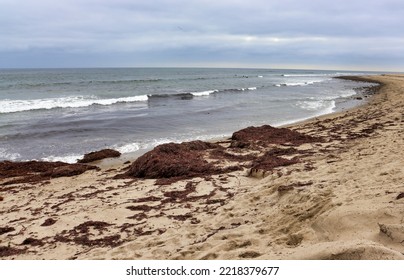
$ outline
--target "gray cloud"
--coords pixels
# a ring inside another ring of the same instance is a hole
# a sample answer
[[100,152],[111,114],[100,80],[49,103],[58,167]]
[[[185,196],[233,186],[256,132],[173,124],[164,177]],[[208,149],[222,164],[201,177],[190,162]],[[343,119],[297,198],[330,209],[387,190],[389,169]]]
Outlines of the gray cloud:
[[318,67],[399,69],[404,68],[404,32],[401,27],[403,22],[404,2],[395,0],[310,1],[286,0],[215,1],[205,0],[198,1],[168,0],[141,1],[119,0],[61,0],[57,1],[43,0],[0,0],[0,67],[18,67],[131,66],[174,66],[178,65],[249,66],[271,67],[276,66],[313,66]]

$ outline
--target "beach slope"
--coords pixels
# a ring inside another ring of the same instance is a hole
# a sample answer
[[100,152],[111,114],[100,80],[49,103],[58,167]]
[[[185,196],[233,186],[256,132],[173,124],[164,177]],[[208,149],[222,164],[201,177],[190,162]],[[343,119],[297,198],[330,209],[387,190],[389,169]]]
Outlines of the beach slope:
[[[284,130],[268,127],[252,128],[233,134],[233,138],[216,143],[191,142],[181,146],[164,146],[136,161],[111,165],[94,163],[88,165],[52,166],[52,172],[40,171],[27,177],[16,174],[8,177],[5,164],[0,174],[0,259],[404,259],[404,75],[383,75],[363,78],[382,85],[366,104],[348,111],[325,116],[290,126]],[[186,159],[188,169],[174,169]],[[156,172],[154,162],[163,163]]]

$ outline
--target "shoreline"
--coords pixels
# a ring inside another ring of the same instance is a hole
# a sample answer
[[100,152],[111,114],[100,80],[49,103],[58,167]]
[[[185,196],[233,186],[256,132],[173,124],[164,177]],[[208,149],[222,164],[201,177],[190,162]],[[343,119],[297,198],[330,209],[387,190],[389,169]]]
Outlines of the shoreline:
[[[127,171],[130,165],[114,164],[71,177],[60,177],[38,182],[4,185],[0,176],[0,214],[5,218],[0,227],[0,259],[404,259],[404,250],[401,244],[404,234],[402,222],[404,197],[402,166],[403,122],[402,118],[404,75],[383,75],[366,77],[384,85],[365,104],[348,110],[325,115],[285,126],[296,132],[287,142],[271,143],[256,141],[243,148],[242,140],[228,140],[198,155],[204,157],[209,164],[216,164],[223,169],[229,166],[240,166],[238,170],[202,176],[181,178],[168,184],[156,185],[154,179],[112,178]],[[277,166],[266,169],[272,161],[255,160],[269,152],[280,160]]]
[[[375,85],[366,86],[367,90],[363,93],[363,89],[355,89],[356,95],[350,96],[350,100],[345,102],[352,102],[352,98],[361,97],[363,100],[362,104],[350,106],[346,109],[337,107],[334,112],[306,118],[302,120],[297,120],[289,122],[285,124],[278,125],[274,125],[274,127],[285,128],[290,128],[310,122],[320,120],[326,118],[331,118],[343,113],[349,112],[350,110],[354,110],[360,107],[365,106],[372,101],[373,96],[378,93],[383,85],[378,82],[372,78],[372,76],[361,77],[353,76],[342,76],[333,78],[339,79],[343,79],[362,82],[379,84]],[[148,152],[154,149],[154,147],[148,149],[127,153],[122,154],[120,158],[108,158],[97,162],[97,166],[104,169],[115,168],[127,161],[133,161]],[[225,141],[232,137],[230,134],[229,135],[205,140],[203,140],[212,143]]]
[[[366,104],[372,101],[372,97],[380,90],[378,90],[382,85],[370,76],[360,78],[356,76],[342,76],[333,78],[339,79],[343,79],[362,82],[380,84],[378,85],[373,85],[365,86],[365,92],[361,89],[353,89],[356,91],[356,95],[350,96],[349,100],[345,101],[347,103],[351,102],[358,97],[363,98],[362,104],[356,105],[351,105],[347,108],[342,107],[340,108],[336,107],[336,111],[334,112],[306,118],[302,120],[296,120],[279,125],[274,125],[274,127],[285,128],[291,128],[298,125],[317,120],[324,118],[331,118],[340,114],[354,110],[359,107],[368,105]],[[120,158],[107,158],[103,160],[96,162],[97,166],[104,169],[115,168],[127,161],[133,161],[148,152],[154,149],[154,147],[150,148],[127,153],[123,153]],[[218,142],[225,141],[232,137],[230,134],[222,137],[217,137],[209,139],[203,140],[209,142],[213,143]]]
[[362,107],[368,106],[370,103],[375,102],[374,100],[375,96],[379,95],[382,88],[385,85],[379,81],[372,76],[340,76],[338,77],[333,77],[337,79],[342,79],[362,82],[379,84],[377,85],[372,85],[365,87],[367,88],[365,92],[358,91],[364,89],[355,89],[356,95],[350,96],[351,100],[353,98],[359,97],[363,99],[363,101],[361,104],[350,106],[346,110],[344,107],[340,108],[335,111],[331,113],[321,115],[298,121],[280,126],[281,127],[292,127],[301,125],[307,123],[330,118],[335,118],[345,113],[349,113],[350,111],[354,111]]
[[[265,123],[269,123],[274,126],[293,123],[300,120],[334,111],[339,108],[339,103],[350,99],[346,96],[356,94],[351,89],[361,86],[351,82],[343,82],[332,78],[325,73],[320,73],[318,80],[322,82],[313,87],[313,91],[309,89],[316,78],[310,78],[310,74],[305,78],[308,82],[289,83],[289,79],[300,81],[300,78],[279,78],[278,75],[268,76],[268,81],[262,78],[255,81],[247,81],[253,85],[260,85],[258,91],[252,91],[251,102],[247,100],[249,110],[239,110],[238,106],[248,106],[239,98],[246,98],[246,94],[237,89],[247,87],[239,85],[240,79],[233,80],[235,84],[228,84],[226,88],[234,88],[236,95],[232,96],[225,91],[210,98],[196,98],[197,106],[205,109],[192,113],[188,122],[172,117],[162,108],[164,114],[170,124],[168,129],[159,129],[158,121],[148,121],[149,116],[134,115],[125,110],[126,103],[112,108],[120,111],[122,106],[123,112],[111,118],[125,120],[115,126],[118,132],[99,129],[114,121],[108,121],[110,110],[101,106],[89,106],[88,113],[95,113],[87,119],[80,113],[81,109],[41,110],[29,110],[25,112],[4,115],[2,135],[4,147],[0,149],[1,160],[24,161],[32,160],[74,163],[86,153],[110,147],[123,153],[139,150],[135,154],[140,155],[158,144],[170,141],[181,142],[196,139],[207,140],[230,135],[235,131],[251,125],[261,125]],[[281,93],[293,94],[295,90],[302,91],[302,96],[297,95],[295,101],[289,102],[284,102],[282,97],[275,97]],[[126,107],[138,106],[152,114],[156,110],[149,110],[164,100],[160,100],[157,104],[130,104]],[[40,122],[43,127],[25,128],[16,121],[20,118],[27,125]],[[233,114],[232,105],[227,109],[219,104],[226,99],[228,104],[233,104],[232,98],[236,100],[237,105]],[[77,126],[72,130],[64,119],[65,113]],[[176,106],[181,103],[175,96],[164,101]],[[262,103],[253,100],[261,97],[263,102],[269,102],[268,105],[253,105]],[[239,118],[240,122],[236,122],[232,119],[225,119],[230,113],[235,119]],[[150,133],[139,134],[133,135],[134,131],[150,131]],[[285,86],[277,87],[282,79],[286,81]],[[33,141],[28,147],[24,141]],[[211,85],[205,84],[204,88],[209,89]],[[131,125],[136,124],[132,134]],[[216,107],[216,96],[220,99]],[[192,106],[195,101],[185,103]],[[18,102],[13,105],[18,110]],[[253,108],[261,108],[258,113]],[[28,149],[31,145],[36,149]],[[282,109],[285,108],[285,117]],[[272,108],[267,111],[267,106]],[[213,114],[208,109],[214,110]],[[27,117],[32,116],[32,120]],[[149,118],[153,120],[159,118]],[[173,127],[176,132],[172,132]],[[34,138],[30,139],[31,134]]]

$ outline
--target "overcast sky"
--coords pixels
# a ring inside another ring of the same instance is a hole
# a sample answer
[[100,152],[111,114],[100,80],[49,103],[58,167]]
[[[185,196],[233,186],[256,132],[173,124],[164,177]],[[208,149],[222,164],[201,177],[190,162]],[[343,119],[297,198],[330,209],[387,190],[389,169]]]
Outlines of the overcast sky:
[[404,71],[404,0],[398,0],[246,0],[91,0],[0,0],[0,68],[19,67],[106,67],[175,66],[290,68],[381,70]]

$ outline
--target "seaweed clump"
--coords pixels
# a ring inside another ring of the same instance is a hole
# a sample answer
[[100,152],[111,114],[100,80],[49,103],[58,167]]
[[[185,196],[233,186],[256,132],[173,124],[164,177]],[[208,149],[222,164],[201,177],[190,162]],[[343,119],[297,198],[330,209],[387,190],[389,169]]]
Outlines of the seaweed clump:
[[99,151],[91,152],[89,153],[84,155],[83,159],[76,161],[79,163],[88,163],[96,161],[107,158],[111,158],[120,157],[121,153],[118,151],[111,149],[104,149]]
[[108,223],[100,221],[89,221],[81,224],[75,227],[69,231],[65,230],[56,236],[55,237],[55,241],[64,243],[68,243],[72,242],[78,245],[89,247],[114,247],[118,246],[122,244],[121,236],[119,234],[101,237],[96,239],[90,239],[94,234],[91,232],[99,232],[95,235],[99,236],[103,235],[105,231],[108,231],[108,227],[113,225]]
[[1,184],[6,185],[6,184],[27,183],[34,183],[46,180],[53,178],[64,177],[69,177],[82,174],[88,170],[98,169],[97,167],[89,165],[79,164],[70,164],[62,162],[50,162],[36,161],[18,162],[4,161],[0,163],[0,179],[16,178]]
[[201,141],[192,141],[178,144],[176,143],[171,143],[160,145],[137,159],[123,176],[139,178],[152,179],[174,178],[178,180],[194,177],[210,176],[210,175],[228,172],[238,169],[238,167],[221,168],[216,166],[212,163],[205,160],[203,157],[205,151],[212,149],[220,148],[219,144],[215,144]]
[[259,127],[255,127],[251,126],[233,133],[231,140],[236,141],[234,145],[238,147],[248,147],[250,142],[255,142],[263,146],[270,144],[281,144],[300,145],[306,143],[318,142],[322,139],[300,133],[296,131],[286,128],[276,128],[269,125],[264,125]]
[[16,228],[7,226],[5,227],[0,227],[0,235],[14,231],[16,230],[14,229]]
[[7,257],[15,255],[17,255],[25,253],[26,249],[20,249],[7,246],[0,246],[0,257]]
[[267,152],[252,163],[252,169],[257,169],[262,170],[269,171],[275,168],[276,167],[287,166],[298,163],[299,162],[298,158],[295,157],[291,159],[288,159],[272,155],[271,152]]

